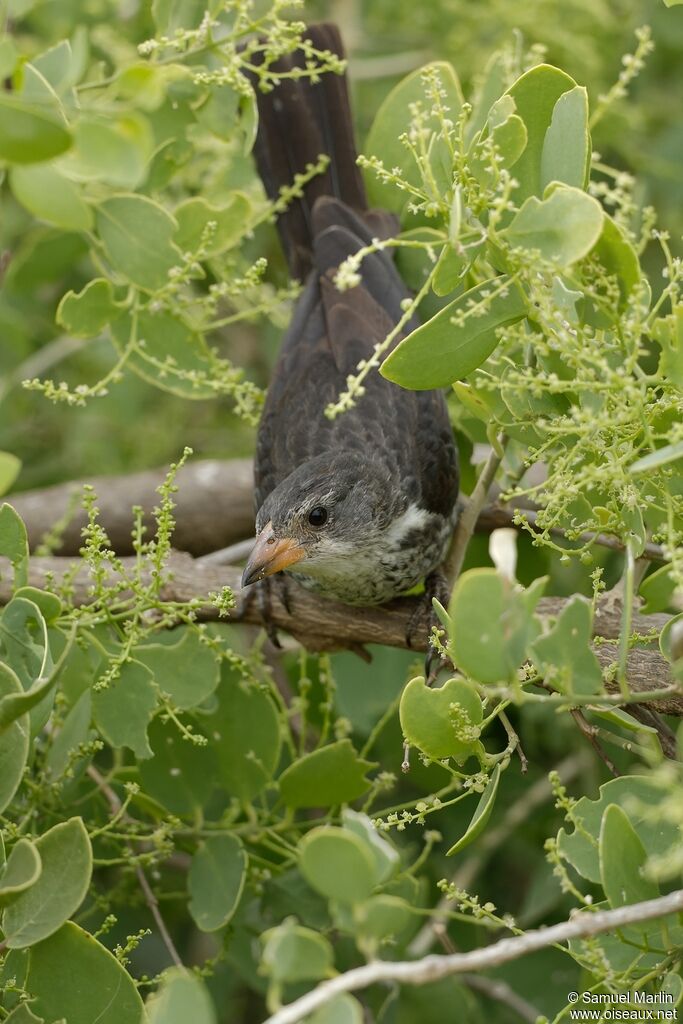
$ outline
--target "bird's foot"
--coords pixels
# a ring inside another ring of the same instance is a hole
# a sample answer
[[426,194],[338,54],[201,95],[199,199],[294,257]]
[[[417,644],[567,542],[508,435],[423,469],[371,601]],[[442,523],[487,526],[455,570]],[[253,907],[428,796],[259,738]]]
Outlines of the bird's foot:
[[405,637],[408,648],[413,646],[413,640],[423,627],[423,621],[426,616],[429,629],[428,648],[425,658],[424,673],[428,686],[434,681],[440,669],[448,663],[448,659],[430,642],[433,628],[442,629],[442,624],[433,606],[434,597],[442,606],[447,607],[450,597],[450,593],[447,579],[440,571],[436,570],[425,579],[425,592],[409,620],[406,629]]
[[251,585],[244,599],[245,607],[255,600],[260,618],[264,629],[271,643],[278,649],[282,648],[277,629],[273,619],[272,609],[274,592],[277,592],[277,596],[289,616],[292,615],[289,586],[289,582],[284,575],[267,577]]

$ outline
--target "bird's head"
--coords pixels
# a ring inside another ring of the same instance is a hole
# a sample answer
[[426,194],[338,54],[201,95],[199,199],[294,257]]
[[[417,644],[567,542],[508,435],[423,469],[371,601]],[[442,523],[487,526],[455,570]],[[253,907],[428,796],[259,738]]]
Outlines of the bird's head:
[[387,526],[396,512],[391,499],[390,472],[364,455],[346,452],[316,456],[300,465],[268,495],[258,513],[256,522],[257,538],[242,577],[243,587],[285,569],[293,569],[315,577],[346,559]]

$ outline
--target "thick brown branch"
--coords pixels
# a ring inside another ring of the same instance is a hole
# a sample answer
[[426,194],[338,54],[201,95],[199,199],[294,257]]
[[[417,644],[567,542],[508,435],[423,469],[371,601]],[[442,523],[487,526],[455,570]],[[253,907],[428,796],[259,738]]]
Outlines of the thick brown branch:
[[[386,605],[370,608],[355,608],[311,594],[295,584],[289,584],[290,615],[280,597],[278,586],[272,588],[271,617],[275,628],[291,635],[310,650],[332,650],[374,644],[405,648],[407,627],[410,622],[414,649],[426,651],[430,626],[425,602],[413,597],[400,598]],[[187,554],[173,551],[169,566],[172,578],[163,591],[165,599],[180,602],[205,601],[208,594],[228,585],[239,596],[240,570],[195,560]],[[673,685],[669,664],[651,644],[631,651],[628,660],[629,684],[634,695],[672,686],[672,693],[653,700],[650,705],[659,711],[683,717],[683,698]],[[75,563],[71,558],[33,558],[30,564],[30,581],[33,586],[43,587],[49,574],[57,583]],[[594,627],[595,635],[610,640],[618,638],[621,624],[619,607],[607,597],[598,611]],[[633,628],[640,634],[657,635],[668,620],[667,615],[634,615]],[[72,583],[74,604],[86,605],[92,600],[87,570],[81,565]],[[240,600],[231,620],[259,625],[260,617],[256,601]],[[618,656],[616,644],[596,644],[595,652],[604,668],[616,663]],[[558,615],[566,603],[566,599],[550,597],[540,600],[537,611],[544,616]],[[11,595],[9,566],[0,558],[0,604],[7,602]],[[219,618],[217,610],[207,603],[199,612],[199,618],[206,621]],[[134,559],[123,559],[123,564],[133,570]],[[619,692],[615,682],[609,689]]]
[[[101,524],[108,534],[114,550],[121,555],[131,554],[132,506],[140,506],[146,511],[145,522],[151,526],[151,512],[159,500],[156,489],[166,475],[167,467],[122,476],[99,476],[42,489],[10,495],[7,500],[15,507],[26,524],[32,550],[38,545],[42,537],[71,510],[75,513],[63,534],[59,553],[65,555],[77,554],[81,545],[81,531],[86,519],[77,506],[84,484],[91,484],[97,493]],[[177,549],[198,556],[224,548],[253,535],[253,493],[252,462],[247,459],[225,460],[206,460],[189,463],[179,471],[174,545]],[[476,519],[476,531],[485,533],[503,527],[521,528],[514,523],[515,509],[508,505],[492,504],[484,507]],[[594,538],[596,544],[616,550],[624,550],[618,538],[601,534],[596,536],[582,535],[580,543]],[[648,543],[643,556],[656,561],[665,560],[661,547]],[[521,509],[531,527],[535,527],[537,510]],[[562,530],[550,530],[553,535],[562,538]],[[463,500],[463,509],[467,508],[468,502]],[[467,520],[468,514],[465,510],[462,518]]]
[[[60,519],[74,513],[63,533],[60,554],[76,555],[82,544],[81,531],[87,519],[78,505],[85,484],[93,485],[98,498],[101,524],[108,534],[113,549],[121,555],[132,554],[133,505],[142,507],[145,513],[144,522],[150,528],[152,524],[152,511],[160,500],[156,489],[169,471],[165,468],[121,476],[100,476],[12,495],[7,498],[25,522],[32,551]],[[180,550],[200,555],[220,549],[252,535],[254,522],[252,461],[247,458],[227,461],[206,460],[189,463],[179,470],[177,477],[175,546]]]

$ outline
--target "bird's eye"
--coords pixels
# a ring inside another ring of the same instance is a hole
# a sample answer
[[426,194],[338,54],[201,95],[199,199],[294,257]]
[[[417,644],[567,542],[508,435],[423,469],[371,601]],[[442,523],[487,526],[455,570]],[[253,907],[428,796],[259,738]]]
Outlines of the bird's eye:
[[327,510],[321,506],[316,506],[308,513],[308,521],[314,528],[322,527],[327,522],[328,516]]

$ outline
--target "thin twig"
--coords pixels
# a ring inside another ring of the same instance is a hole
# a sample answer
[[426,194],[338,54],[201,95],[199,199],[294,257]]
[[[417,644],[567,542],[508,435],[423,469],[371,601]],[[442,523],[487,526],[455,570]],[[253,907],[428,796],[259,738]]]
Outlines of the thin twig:
[[569,710],[573,718],[581,732],[586,738],[598,756],[603,762],[614,777],[619,777],[621,774],[603,749],[597,738],[597,728],[591,725],[586,719],[582,711],[576,707]]
[[505,729],[508,739],[510,748],[515,750],[520,760],[522,774],[526,774],[528,770],[528,761],[522,748],[519,736],[509,720],[505,712],[501,711],[498,716]]
[[531,931],[519,936],[505,938],[490,946],[452,955],[430,955],[418,961],[375,961],[341,974],[322,983],[302,997],[283,1007],[267,1019],[266,1024],[296,1024],[341,993],[355,991],[379,983],[394,982],[399,984],[422,985],[467,972],[488,970],[556,944],[615,931],[621,928],[665,915],[683,912],[683,888],[662,897],[606,911],[584,910],[576,913],[568,920],[556,925]]
[[[134,869],[146,903],[151,913],[163,942],[174,965],[181,968],[184,966],[165,923],[160,911],[158,901],[148,881],[141,865],[137,864]],[[113,818],[121,813],[120,819],[129,823],[133,820],[126,813],[121,814],[122,802],[114,790],[106,781],[99,771],[92,764],[87,767],[87,773],[107,800]]]
[[480,474],[471,496],[465,505],[455,528],[450,549],[444,564],[445,573],[451,586],[460,574],[469,542],[475,530],[479,515],[486,502],[491,485],[502,460],[502,453],[507,442],[507,438],[501,437],[499,441],[499,451],[492,448]]

